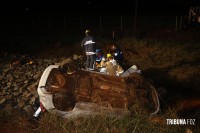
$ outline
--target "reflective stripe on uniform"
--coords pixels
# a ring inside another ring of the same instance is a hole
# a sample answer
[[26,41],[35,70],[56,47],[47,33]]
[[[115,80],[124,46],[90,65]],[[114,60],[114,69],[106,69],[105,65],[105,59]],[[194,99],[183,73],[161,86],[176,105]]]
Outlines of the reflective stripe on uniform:
[[96,53],[93,52],[86,52],[86,55],[92,55]]
[[84,45],[96,43],[91,40],[88,41],[86,41]]

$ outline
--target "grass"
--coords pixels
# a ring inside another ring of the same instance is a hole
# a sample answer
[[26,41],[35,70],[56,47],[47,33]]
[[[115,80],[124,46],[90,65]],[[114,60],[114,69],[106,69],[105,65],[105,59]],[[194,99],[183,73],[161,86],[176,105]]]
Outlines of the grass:
[[12,123],[9,126],[8,131],[13,131],[13,128],[15,128],[15,131],[23,132],[24,133],[28,132],[29,133],[50,133],[48,132],[54,133],[58,133],[56,132],[63,133],[150,133],[148,132],[157,133],[169,133],[186,132],[187,128],[196,133],[199,129],[196,124],[195,126],[189,125],[167,125],[166,123],[166,119],[177,119],[181,118],[178,115],[179,108],[170,108],[170,107],[164,112],[156,117],[151,118],[150,119],[148,115],[141,114],[143,113],[138,112],[128,117],[122,117],[124,118],[116,117],[111,117],[107,114],[103,114],[103,113],[95,115],[91,115],[87,117],[79,117],[71,119],[64,119],[53,114],[46,113],[42,115],[42,116],[39,120],[35,121],[34,121],[29,118],[19,115],[13,115],[9,117],[12,119],[8,120]]

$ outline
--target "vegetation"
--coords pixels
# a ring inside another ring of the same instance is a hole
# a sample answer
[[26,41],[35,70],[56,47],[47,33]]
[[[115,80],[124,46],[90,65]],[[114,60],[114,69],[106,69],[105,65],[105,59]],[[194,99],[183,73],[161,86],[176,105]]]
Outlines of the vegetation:
[[[12,132],[27,133],[50,133],[48,132],[54,133],[58,133],[56,132],[63,133],[105,133],[143,133],[147,132],[164,133],[169,133],[186,132],[188,129],[196,133],[199,129],[197,125],[166,125],[166,119],[181,119],[177,113],[178,110],[174,108],[168,108],[165,113],[161,114],[156,117],[149,118],[149,115],[144,115],[139,112],[137,112],[131,116],[122,118],[118,117],[110,117],[109,115],[103,114],[93,115],[86,117],[79,117],[71,119],[65,119],[52,114],[47,113],[43,114],[41,118],[37,119],[30,118],[17,114],[8,117],[7,121],[11,122],[5,127],[1,127],[2,131]],[[5,122],[5,120],[1,122]]]
[[[166,125],[166,119],[176,119],[187,118],[199,120],[200,116],[200,110],[194,110],[194,108],[187,108],[183,107],[183,102],[185,99],[198,97],[200,88],[199,86],[200,78],[199,79],[200,71],[200,53],[199,55],[200,47],[200,43],[194,40],[192,41],[187,40],[183,41],[177,41],[181,33],[176,33],[175,39],[170,39],[166,37],[165,39],[156,39],[145,37],[140,38],[138,37],[128,37],[115,40],[114,42],[120,45],[124,53],[128,65],[130,66],[134,64],[138,66],[145,78],[155,85],[156,88],[165,88],[167,95],[160,96],[161,104],[161,112],[154,118],[150,118],[146,115],[137,112],[129,117],[123,118],[111,117],[105,114],[101,114],[84,118],[77,118],[70,120],[61,118],[51,114],[45,113],[37,120],[24,116],[18,112],[17,116],[15,111],[11,114],[6,114],[6,112],[1,112],[0,118],[2,122],[11,123],[8,127],[12,128],[19,129],[19,132],[35,132],[44,133],[48,132],[73,133],[114,133],[142,133],[146,132],[159,133],[169,133],[186,132],[188,129],[194,132],[199,131],[198,123],[195,125]],[[82,50],[80,47],[80,42],[73,42],[73,45],[68,45],[72,42],[67,42],[62,38],[47,49],[36,55],[40,57],[52,55],[57,57],[64,58],[73,54],[82,54]],[[99,39],[97,45],[104,50],[107,44],[113,43],[113,40],[105,40]],[[184,35],[182,40],[186,39]]]

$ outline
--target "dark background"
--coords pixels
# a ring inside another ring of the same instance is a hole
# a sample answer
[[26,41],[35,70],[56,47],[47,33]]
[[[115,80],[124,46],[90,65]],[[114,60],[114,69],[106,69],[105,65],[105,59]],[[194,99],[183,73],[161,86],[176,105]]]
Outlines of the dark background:
[[[2,0],[0,8],[2,17],[3,16],[12,15],[14,16],[19,15],[23,15],[28,13],[38,15],[108,15],[106,14],[113,15],[130,15],[134,14],[135,10],[135,6],[136,0],[120,0],[116,1],[112,0],[82,0],[78,0],[64,1],[62,0],[44,1],[28,0],[26,1],[3,1]],[[193,6],[200,5],[200,1],[198,0],[137,0],[138,14],[141,15],[170,15],[181,14],[185,12],[190,6]]]
[[[108,38],[112,39],[112,31],[119,32],[125,36],[127,35],[132,36],[136,30],[135,29],[136,0],[95,0],[72,0],[62,1],[64,0],[44,1],[31,0],[23,1],[13,1],[2,1],[0,5],[0,14],[1,18],[0,23],[0,36],[1,44],[0,51],[14,49],[15,51],[22,50],[26,48],[32,51],[32,46],[41,45],[52,45],[53,43],[61,40],[64,44],[71,43],[76,40],[80,40],[84,35],[84,29],[91,29],[95,34],[96,37],[100,33],[102,38]],[[200,0],[137,0],[137,34],[150,34],[150,31],[155,31],[159,29],[163,29],[166,31],[171,31],[175,29],[176,23],[179,24],[182,16],[182,24],[188,16],[190,7],[200,5]],[[123,20],[123,32],[121,28],[121,16]],[[101,19],[101,30],[100,27],[100,15]]]

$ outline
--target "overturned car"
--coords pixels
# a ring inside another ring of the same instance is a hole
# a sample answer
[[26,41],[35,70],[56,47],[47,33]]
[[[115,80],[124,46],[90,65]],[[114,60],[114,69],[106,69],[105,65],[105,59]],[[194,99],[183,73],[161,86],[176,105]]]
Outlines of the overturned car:
[[40,101],[40,106],[34,115],[36,118],[41,111],[46,111],[57,114],[65,118],[69,118],[79,116],[84,116],[92,114],[102,113],[106,113],[110,115],[119,116],[129,115],[135,113],[139,111],[151,115],[151,116],[158,113],[160,109],[159,98],[156,89],[148,82],[144,79],[140,73],[137,73],[136,67],[131,67],[120,76],[113,76],[102,73],[95,71],[90,71],[82,69],[73,61],[68,61],[58,65],[51,65],[45,69],[41,77],[38,87],[38,93]]

